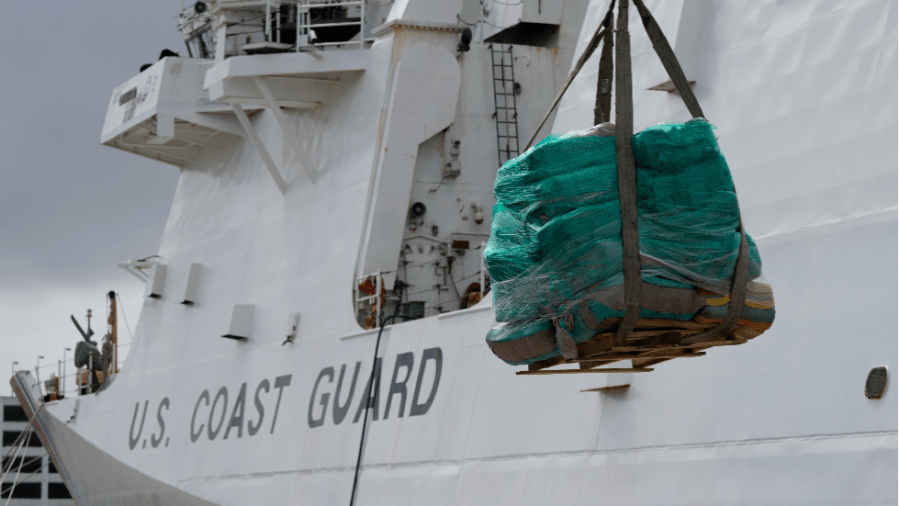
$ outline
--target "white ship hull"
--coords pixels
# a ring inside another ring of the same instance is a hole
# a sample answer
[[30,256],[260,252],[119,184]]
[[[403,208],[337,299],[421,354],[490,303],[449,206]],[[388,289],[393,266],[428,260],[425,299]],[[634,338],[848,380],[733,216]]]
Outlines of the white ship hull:
[[[712,349],[705,358],[670,360],[646,374],[518,377],[488,350],[483,338],[494,323],[489,299],[470,309],[388,326],[380,339],[381,382],[368,430],[355,504],[896,504],[897,498],[897,240],[897,2],[876,0],[832,3],[711,3],[695,91],[710,121],[715,123],[740,196],[745,226],[757,242],[778,306],[775,327],[747,345]],[[416,147],[450,125],[463,137],[471,173],[496,170],[495,126],[490,120],[490,50],[478,42],[453,65],[441,59],[454,54],[457,31],[399,30],[381,36],[360,60],[364,69],[344,78],[328,106],[289,116],[302,145],[321,172],[313,185],[268,108],[251,119],[288,184],[283,197],[248,140],[185,163],[159,253],[168,267],[162,297],[145,299],[132,349],[113,383],[99,393],[43,404],[37,416],[40,433],[79,505],[146,504],[348,504],[362,429],[363,397],[379,330],[361,331],[353,313],[352,290],[358,277],[396,259],[396,244],[379,252],[378,238],[400,232],[378,228],[377,219],[400,207],[434,184],[417,180],[404,190],[392,168],[416,163]],[[591,0],[583,25],[563,24],[580,45],[559,50],[566,58],[543,48],[523,48],[516,72],[527,76],[526,64],[555,69],[525,87],[520,103],[542,100],[536,107],[520,106],[520,142],[529,135],[608,5]],[[688,118],[675,94],[643,91],[660,70],[633,15],[636,127]],[[590,125],[597,64],[589,64],[561,104],[552,132]],[[256,304],[251,338],[224,339],[234,304]],[[891,371],[883,398],[869,400],[862,391],[868,371],[880,365]],[[179,305],[191,263],[204,265],[195,304]],[[466,196],[491,204],[491,175],[470,176]],[[14,382],[32,411],[40,404],[26,373]],[[295,342],[285,344],[284,322],[294,312],[302,313]],[[667,30],[663,2],[647,2]],[[581,390],[625,384],[629,387],[596,393]],[[457,86],[459,101],[445,99]]]

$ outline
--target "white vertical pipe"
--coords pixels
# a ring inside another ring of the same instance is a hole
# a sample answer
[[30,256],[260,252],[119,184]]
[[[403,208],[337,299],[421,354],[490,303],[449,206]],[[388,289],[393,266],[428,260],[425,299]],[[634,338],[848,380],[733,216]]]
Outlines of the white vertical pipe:
[[279,4],[278,14],[277,12],[276,21],[276,42],[280,43],[281,41],[281,21],[280,17],[281,11],[280,5]]
[[480,288],[481,296],[483,299],[485,292],[485,272],[484,255],[484,251],[487,244],[482,240],[481,247],[480,280]]
[[266,41],[271,42],[271,27],[270,4],[270,0],[266,0],[266,18],[265,29]]
[[377,279],[375,296],[376,312],[377,322],[380,326],[381,322],[381,304],[380,295],[383,282],[381,271],[378,271],[376,275],[376,281]]
[[365,25],[366,13],[365,8],[366,0],[360,0],[361,11],[360,28],[360,47],[362,50],[365,46]]

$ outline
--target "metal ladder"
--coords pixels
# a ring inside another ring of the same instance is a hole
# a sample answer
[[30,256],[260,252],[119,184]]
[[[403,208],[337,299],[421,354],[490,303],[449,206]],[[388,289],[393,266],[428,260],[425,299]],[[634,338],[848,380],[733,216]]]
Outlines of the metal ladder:
[[516,92],[517,84],[514,77],[512,45],[505,49],[497,49],[491,44],[492,62],[492,72],[494,91],[499,165],[510,159],[517,157],[519,153],[516,100]]

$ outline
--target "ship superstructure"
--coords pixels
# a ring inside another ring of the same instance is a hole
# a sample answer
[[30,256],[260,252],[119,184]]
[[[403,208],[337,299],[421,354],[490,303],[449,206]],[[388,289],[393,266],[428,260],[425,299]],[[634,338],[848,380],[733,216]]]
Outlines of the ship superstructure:
[[[660,364],[652,374],[521,377],[490,353],[483,338],[494,322],[481,248],[489,233],[497,165],[520,154],[609,5],[598,0],[269,2],[220,0],[188,6],[178,19],[191,57],[165,57],[113,91],[100,142],[181,167],[180,181],[157,256],[122,264],[148,286],[134,340],[124,365],[95,392],[50,402],[26,372],[15,375],[14,387],[77,504],[344,504],[350,501],[363,416],[370,415],[355,504],[484,504],[889,503],[897,499],[897,395],[891,377],[897,366],[897,30],[897,3],[889,0],[765,3],[690,0],[646,2],[671,40],[732,168],[746,227],[761,247],[764,273],[778,296],[779,317],[773,329],[747,346],[717,350],[702,358]],[[635,127],[689,119],[633,15]],[[596,55],[577,78],[540,135],[590,127],[597,76]],[[864,393],[868,373],[885,365],[888,387],[877,399]],[[391,314],[402,316],[380,330],[378,324]],[[376,382],[365,399],[374,362]]]

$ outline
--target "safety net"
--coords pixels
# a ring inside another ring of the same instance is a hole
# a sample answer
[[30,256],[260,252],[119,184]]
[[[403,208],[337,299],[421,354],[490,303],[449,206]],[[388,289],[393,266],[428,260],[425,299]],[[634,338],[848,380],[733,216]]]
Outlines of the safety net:
[[[589,129],[550,136],[499,168],[494,189],[496,199],[484,261],[491,278],[496,324],[485,338],[494,353],[509,364],[526,364],[560,355],[555,335],[562,331],[576,343],[588,341],[600,332],[612,329],[625,313],[623,281],[623,241],[617,170],[615,124],[603,123]],[[631,137],[636,173],[640,265],[640,318],[691,321],[703,323],[722,322],[728,311],[733,278],[741,242],[740,214],[731,173],[715,139],[714,127],[702,117],[682,123],[664,123],[647,128]],[[771,289],[761,276],[761,262],[756,245],[748,235],[749,263],[745,303],[733,334],[745,338],[755,337],[772,325],[775,310]]]

